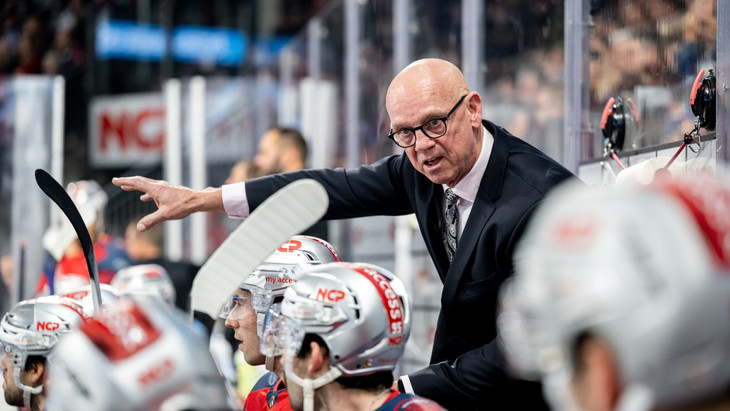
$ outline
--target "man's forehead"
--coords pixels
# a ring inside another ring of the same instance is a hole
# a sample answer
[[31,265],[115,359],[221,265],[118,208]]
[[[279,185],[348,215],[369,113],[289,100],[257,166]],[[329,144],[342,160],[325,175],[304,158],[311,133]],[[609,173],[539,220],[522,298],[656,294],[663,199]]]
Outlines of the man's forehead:
[[250,297],[251,294],[249,290],[239,288],[235,291],[234,296],[241,297]]
[[390,120],[392,126],[417,126],[426,121],[435,117],[439,117],[444,116],[449,108],[448,103],[443,98],[435,97],[422,99],[412,98],[413,99],[394,100],[391,105],[387,107]]

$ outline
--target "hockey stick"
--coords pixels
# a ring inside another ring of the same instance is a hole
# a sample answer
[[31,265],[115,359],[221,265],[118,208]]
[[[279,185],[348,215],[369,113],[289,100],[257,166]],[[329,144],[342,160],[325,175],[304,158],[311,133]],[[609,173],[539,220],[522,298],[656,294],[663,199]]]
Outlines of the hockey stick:
[[89,232],[76,206],[66,191],[52,176],[42,169],[36,169],[35,174],[35,178],[38,185],[41,189],[52,201],[56,203],[72,225],[78,237],[86,260],[87,268],[89,272],[94,310],[94,315],[98,314],[102,305],[100,285],[97,263],[93,245]]
[[327,210],[329,203],[328,196],[323,186],[315,180],[303,179],[289,184],[272,195],[257,208],[235,229],[202,266],[194,280],[191,292],[191,310],[193,314],[197,311],[205,313],[213,318],[217,317],[221,307],[250,273],[255,268],[278,247],[292,236],[298,234],[320,220]]

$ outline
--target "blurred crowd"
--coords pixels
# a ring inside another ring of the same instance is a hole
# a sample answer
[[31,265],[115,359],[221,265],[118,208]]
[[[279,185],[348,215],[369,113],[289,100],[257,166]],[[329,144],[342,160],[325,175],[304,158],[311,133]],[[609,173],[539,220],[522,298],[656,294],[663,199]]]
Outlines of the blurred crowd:
[[83,0],[77,0],[46,2],[33,2],[18,0],[6,0],[0,8],[0,17],[2,21],[0,41],[0,74],[12,75],[35,74],[59,74],[67,77],[80,75],[83,71],[85,55],[87,51],[85,47],[85,21]]

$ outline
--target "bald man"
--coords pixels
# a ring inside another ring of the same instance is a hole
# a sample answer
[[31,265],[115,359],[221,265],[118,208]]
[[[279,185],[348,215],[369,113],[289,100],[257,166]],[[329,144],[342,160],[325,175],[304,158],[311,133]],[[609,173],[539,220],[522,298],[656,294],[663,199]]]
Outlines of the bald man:
[[513,272],[513,251],[532,213],[548,191],[563,181],[574,177],[568,170],[538,150],[495,124],[482,119],[482,100],[478,93],[469,89],[461,71],[452,63],[438,59],[423,59],[410,64],[395,77],[387,91],[386,106],[391,122],[390,139],[405,151],[351,170],[335,169],[306,170],[251,180],[245,183],[198,191],[140,177],[114,179],[114,183],[126,190],[143,190],[142,200],[156,200],[160,209],[140,220],[138,227],[142,229],[168,219],[183,218],[193,212],[208,210],[226,211],[230,217],[244,218],[270,195],[291,181],[312,177],[325,185],[331,202],[325,220],[382,215],[402,215],[415,213],[425,242],[444,285],[430,367],[401,378],[398,385],[401,390],[433,399],[450,409],[547,409],[539,385],[510,378],[504,370],[503,356],[497,344],[496,305],[499,287]]

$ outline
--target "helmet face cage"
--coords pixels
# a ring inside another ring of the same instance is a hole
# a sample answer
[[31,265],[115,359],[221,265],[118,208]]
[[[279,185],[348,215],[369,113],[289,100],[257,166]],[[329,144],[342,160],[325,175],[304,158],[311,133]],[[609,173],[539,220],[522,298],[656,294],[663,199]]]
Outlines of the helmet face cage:
[[[250,302],[257,316],[257,332],[259,336],[263,336],[265,315],[270,305],[283,296],[285,291],[293,282],[293,277],[312,266],[339,261],[339,257],[333,246],[327,242],[315,237],[298,235],[293,236],[276,250],[248,276],[240,288],[249,291],[251,295]],[[232,298],[222,310],[220,316],[227,319],[238,302],[239,307],[242,301]]]
[[272,305],[267,312],[265,320],[264,333],[260,341],[260,349],[261,353],[268,357],[273,357],[281,355],[288,351],[294,354],[298,354],[303,342],[305,332],[300,322],[289,318],[282,315],[280,302]]
[[101,409],[177,409],[233,409],[234,404],[227,387],[210,354],[205,337],[190,326],[189,321],[181,311],[166,306],[161,300],[137,295],[131,295],[120,299],[112,306],[59,344],[54,356],[49,360],[54,382],[48,397],[48,410]]
[[[656,407],[700,399],[730,384],[730,355],[725,348],[730,342],[730,330],[715,325],[730,322],[727,304],[730,287],[728,264],[712,252],[713,235],[720,230],[726,216],[711,215],[730,206],[730,189],[715,186],[709,181],[690,181],[687,187],[675,183],[685,178],[668,183],[669,188],[654,184],[647,188],[608,193],[567,186],[555,190],[536,214],[516,253],[516,275],[503,286],[498,322],[500,343],[503,347],[509,368],[524,378],[543,378],[547,398],[557,409],[567,409],[565,389],[574,371],[573,356],[579,336],[586,334],[604,340],[612,350],[626,392],[648,392]],[[702,191],[701,198],[690,199],[689,190]],[[707,215],[715,224],[701,224]]]
[[[270,321],[270,332],[265,331],[262,340],[262,351],[285,348],[288,356],[298,353],[305,334],[316,334],[324,340],[330,352],[330,365],[340,370],[344,376],[366,375],[378,371],[392,371],[403,352],[410,330],[410,303],[402,282],[391,273],[379,267],[368,264],[332,263],[310,269],[298,276],[295,284],[286,291],[281,306],[281,316],[283,320],[278,322]],[[278,338],[271,338],[277,325],[279,334]],[[270,320],[275,317],[272,309]]]

